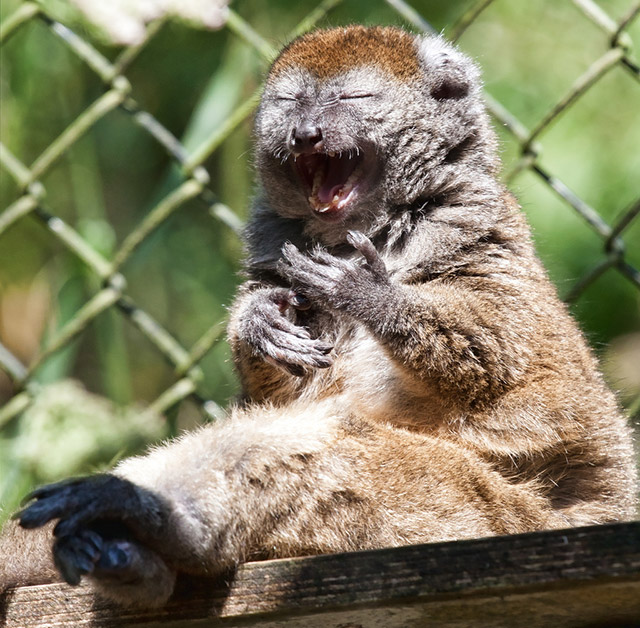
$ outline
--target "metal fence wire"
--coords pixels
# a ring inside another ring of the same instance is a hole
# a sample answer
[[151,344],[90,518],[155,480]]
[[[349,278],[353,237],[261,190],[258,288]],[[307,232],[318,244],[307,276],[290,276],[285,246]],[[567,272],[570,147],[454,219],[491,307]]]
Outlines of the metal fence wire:
[[[116,59],[110,62],[93,42],[55,20],[41,3],[23,2],[0,26],[0,47],[29,24],[38,21],[45,25],[48,37],[58,38],[102,81],[104,92],[65,128],[29,166],[0,142],[0,167],[16,183],[17,197],[0,215],[0,248],[17,222],[34,219],[42,225],[48,237],[65,247],[99,281],[100,289],[53,335],[30,363],[25,364],[5,346],[0,344],[0,366],[10,378],[15,393],[0,411],[0,427],[29,407],[39,390],[34,372],[80,335],[103,311],[114,310],[125,316],[172,366],[175,380],[150,406],[161,413],[188,397],[195,401],[206,418],[218,415],[219,407],[198,390],[203,375],[201,361],[224,334],[219,322],[209,328],[190,347],[185,347],[128,292],[123,265],[139,253],[141,245],[155,230],[194,198],[204,202],[214,217],[237,235],[243,222],[229,207],[219,202],[215,186],[203,164],[219,147],[224,138],[251,115],[259,100],[259,89],[242,103],[197,149],[190,151],[154,115],[142,108],[133,96],[127,70],[149,42],[165,27],[162,20],[150,24],[143,42],[124,48]],[[120,244],[111,258],[101,254],[48,203],[42,179],[88,131],[117,108],[127,113],[131,124],[139,127],[164,148],[179,169],[181,182],[154,206]],[[640,12],[640,4],[635,4],[621,20],[615,21],[593,0],[572,0],[584,19],[591,21],[607,36],[608,44],[566,92],[531,129],[487,93],[486,102],[496,121],[511,133],[519,145],[519,157],[506,174],[506,182],[525,169],[532,172],[562,198],[567,210],[578,213],[600,239],[601,249],[590,270],[573,284],[565,297],[569,302],[578,299],[604,272],[613,271],[640,290],[640,271],[628,261],[629,230],[640,213],[640,198],[629,207],[621,207],[613,225],[606,222],[597,208],[589,205],[540,162],[544,142],[540,135],[615,68],[620,68],[633,80],[640,81],[640,68],[633,58],[628,28]],[[278,51],[232,8],[224,27],[250,45],[257,55],[268,62]],[[379,0],[379,4],[386,4],[416,31],[434,32],[428,21],[403,0]],[[290,35],[289,39],[323,21],[340,4],[348,5],[350,0],[323,0]],[[473,26],[492,1],[482,0],[473,5],[447,33],[454,41]]]

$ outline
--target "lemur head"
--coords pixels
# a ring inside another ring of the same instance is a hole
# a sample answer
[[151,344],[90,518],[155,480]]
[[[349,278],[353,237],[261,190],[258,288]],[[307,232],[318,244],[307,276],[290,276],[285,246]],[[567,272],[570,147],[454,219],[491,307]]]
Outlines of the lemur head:
[[315,235],[355,228],[367,230],[379,215],[460,186],[460,172],[492,173],[495,168],[494,141],[481,100],[479,73],[473,62],[440,37],[415,36],[396,28],[354,26],[311,32],[292,42],[283,50],[270,69],[256,121],[257,165],[270,206],[281,216],[306,220],[308,233]]

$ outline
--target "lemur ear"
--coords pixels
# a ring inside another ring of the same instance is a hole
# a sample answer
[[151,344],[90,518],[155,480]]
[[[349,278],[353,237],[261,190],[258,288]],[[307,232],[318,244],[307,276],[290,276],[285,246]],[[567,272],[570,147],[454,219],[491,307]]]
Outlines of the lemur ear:
[[427,36],[418,38],[418,56],[424,72],[428,88],[432,97],[438,100],[460,100],[478,88],[480,75],[474,63],[467,57],[439,36]]

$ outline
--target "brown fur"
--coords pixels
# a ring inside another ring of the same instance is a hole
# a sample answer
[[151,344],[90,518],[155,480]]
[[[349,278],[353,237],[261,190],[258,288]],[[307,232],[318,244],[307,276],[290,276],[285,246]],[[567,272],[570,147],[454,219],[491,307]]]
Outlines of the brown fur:
[[[350,70],[358,66],[372,66],[406,81],[419,74],[419,66],[413,53],[414,39],[408,33],[392,27],[374,27],[352,26],[342,29],[334,29],[309,33],[289,44],[280,54],[274,63],[270,75],[274,77],[287,70],[304,67],[319,79],[325,79]],[[379,45],[381,40],[385,42],[384,48]]]
[[[38,528],[52,518],[61,519],[54,550],[71,575],[89,574],[99,593],[125,604],[162,604],[171,593],[176,572],[215,574],[244,560],[448,540],[622,520],[635,516],[636,477],[629,429],[579,329],[559,299],[535,255],[526,221],[512,196],[496,181],[495,140],[480,100],[477,72],[471,62],[442,40],[414,38],[395,29],[353,27],[309,34],[288,47],[273,65],[256,123],[257,163],[263,190],[248,228],[247,282],[240,288],[231,313],[229,336],[244,395],[227,419],[120,464],[111,475],[81,480],[74,488],[48,488],[21,516],[22,525]],[[10,524],[4,535],[2,585],[49,580],[50,530],[25,531]],[[332,217],[319,211],[295,173],[294,156],[318,168],[324,182],[346,168],[344,155],[352,155],[359,193]],[[124,538],[101,537],[89,570],[62,542],[82,543],[83,534],[99,532],[104,519],[124,522]],[[100,562],[114,546],[123,547],[130,564],[105,573]],[[294,142],[301,129],[311,129],[313,140]]]
[[[512,235],[523,248],[516,253],[528,260],[525,267],[502,278],[486,276],[488,259],[467,267],[463,276],[437,278],[425,284],[407,284],[412,294],[410,311],[398,307],[399,325],[409,325],[406,337],[392,340],[387,348],[375,335],[349,319],[339,321],[339,327],[327,327],[325,319],[317,326],[335,342],[335,361],[330,369],[310,372],[302,378],[293,377],[251,355],[235,333],[238,317],[244,316],[243,296],[236,302],[230,329],[230,338],[247,397],[258,402],[268,401],[284,407],[300,399],[311,405],[325,398],[341,398],[343,406],[369,421],[401,427],[428,435],[477,457],[477,464],[484,460],[503,475],[506,482],[491,474],[491,483],[496,491],[496,520],[508,516],[503,493],[519,484],[546,499],[538,505],[553,508],[557,516],[555,526],[592,524],[634,517],[635,476],[629,427],[618,410],[614,395],[606,388],[591,352],[533,254],[524,221],[512,198],[505,196]],[[465,501],[471,501],[478,487],[463,473],[455,474]],[[403,433],[405,453],[415,446],[408,434]],[[515,282],[510,282],[520,270],[525,274]],[[387,256],[389,267],[394,265],[393,255]],[[423,307],[429,303],[437,317]]]

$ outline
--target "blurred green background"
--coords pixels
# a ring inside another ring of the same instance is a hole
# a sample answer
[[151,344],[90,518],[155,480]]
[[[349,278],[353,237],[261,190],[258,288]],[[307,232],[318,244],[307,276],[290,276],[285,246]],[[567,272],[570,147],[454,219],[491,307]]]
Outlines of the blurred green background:
[[[173,368],[120,312],[112,308],[103,313],[79,337],[35,370],[36,402],[25,412],[0,423],[0,506],[6,515],[32,485],[102,466],[158,438],[202,421],[199,405],[187,400],[167,412],[168,421],[149,415],[139,422],[137,408],[157,398],[177,379]],[[483,67],[486,90],[530,130],[569,91],[574,81],[608,50],[610,37],[570,0],[494,0],[463,33],[458,44]],[[78,231],[97,250],[108,258],[157,202],[182,181],[177,167],[164,150],[122,110],[115,109],[88,131],[41,180],[46,189],[46,207]],[[175,20],[163,25],[125,72],[137,102],[183,142],[190,153],[208,138],[258,87],[268,64],[248,43],[226,28],[216,31],[197,29]],[[145,241],[123,268],[128,293],[184,346],[189,348],[213,323],[223,322],[237,283],[241,246],[234,232],[212,216],[206,204],[197,199],[185,204]],[[640,86],[637,78],[618,63],[540,135],[541,163],[611,224],[640,197]],[[103,82],[36,18],[19,29],[3,46],[0,74],[1,140],[27,166],[105,90]],[[56,330],[61,328],[100,288],[100,281],[31,215],[14,223],[0,238],[0,342],[24,364],[29,364]],[[635,412],[640,391],[640,290],[618,272],[610,269],[590,285],[572,307],[596,351],[602,356],[612,385],[621,390],[621,400]],[[538,250],[562,296],[604,256],[602,238],[536,174],[526,169],[509,181],[531,222]],[[217,198],[244,219],[254,190],[251,160],[251,120],[235,129],[205,163]],[[276,49],[286,42],[288,34],[318,3],[306,0],[235,0],[230,7]],[[199,395],[224,406],[238,390],[226,345],[221,341],[203,358]],[[318,23],[323,26],[351,23],[408,25],[385,1],[344,0]],[[447,35],[474,2],[459,0],[415,0],[411,5],[436,29]],[[115,59],[122,49],[108,44],[63,1],[43,3],[47,10],[93,44],[109,59]],[[627,263],[640,268],[640,220],[636,219],[623,233]],[[520,158],[520,146],[511,133],[498,126],[506,174]],[[12,178],[0,167],[0,209],[9,206],[21,193]],[[600,4],[612,20],[620,20],[637,3],[632,0],[608,0]],[[10,400],[17,388],[0,369],[0,406]],[[636,51],[640,45],[640,18],[625,29]],[[0,16],[4,21],[21,5],[17,0],[2,0]]]

